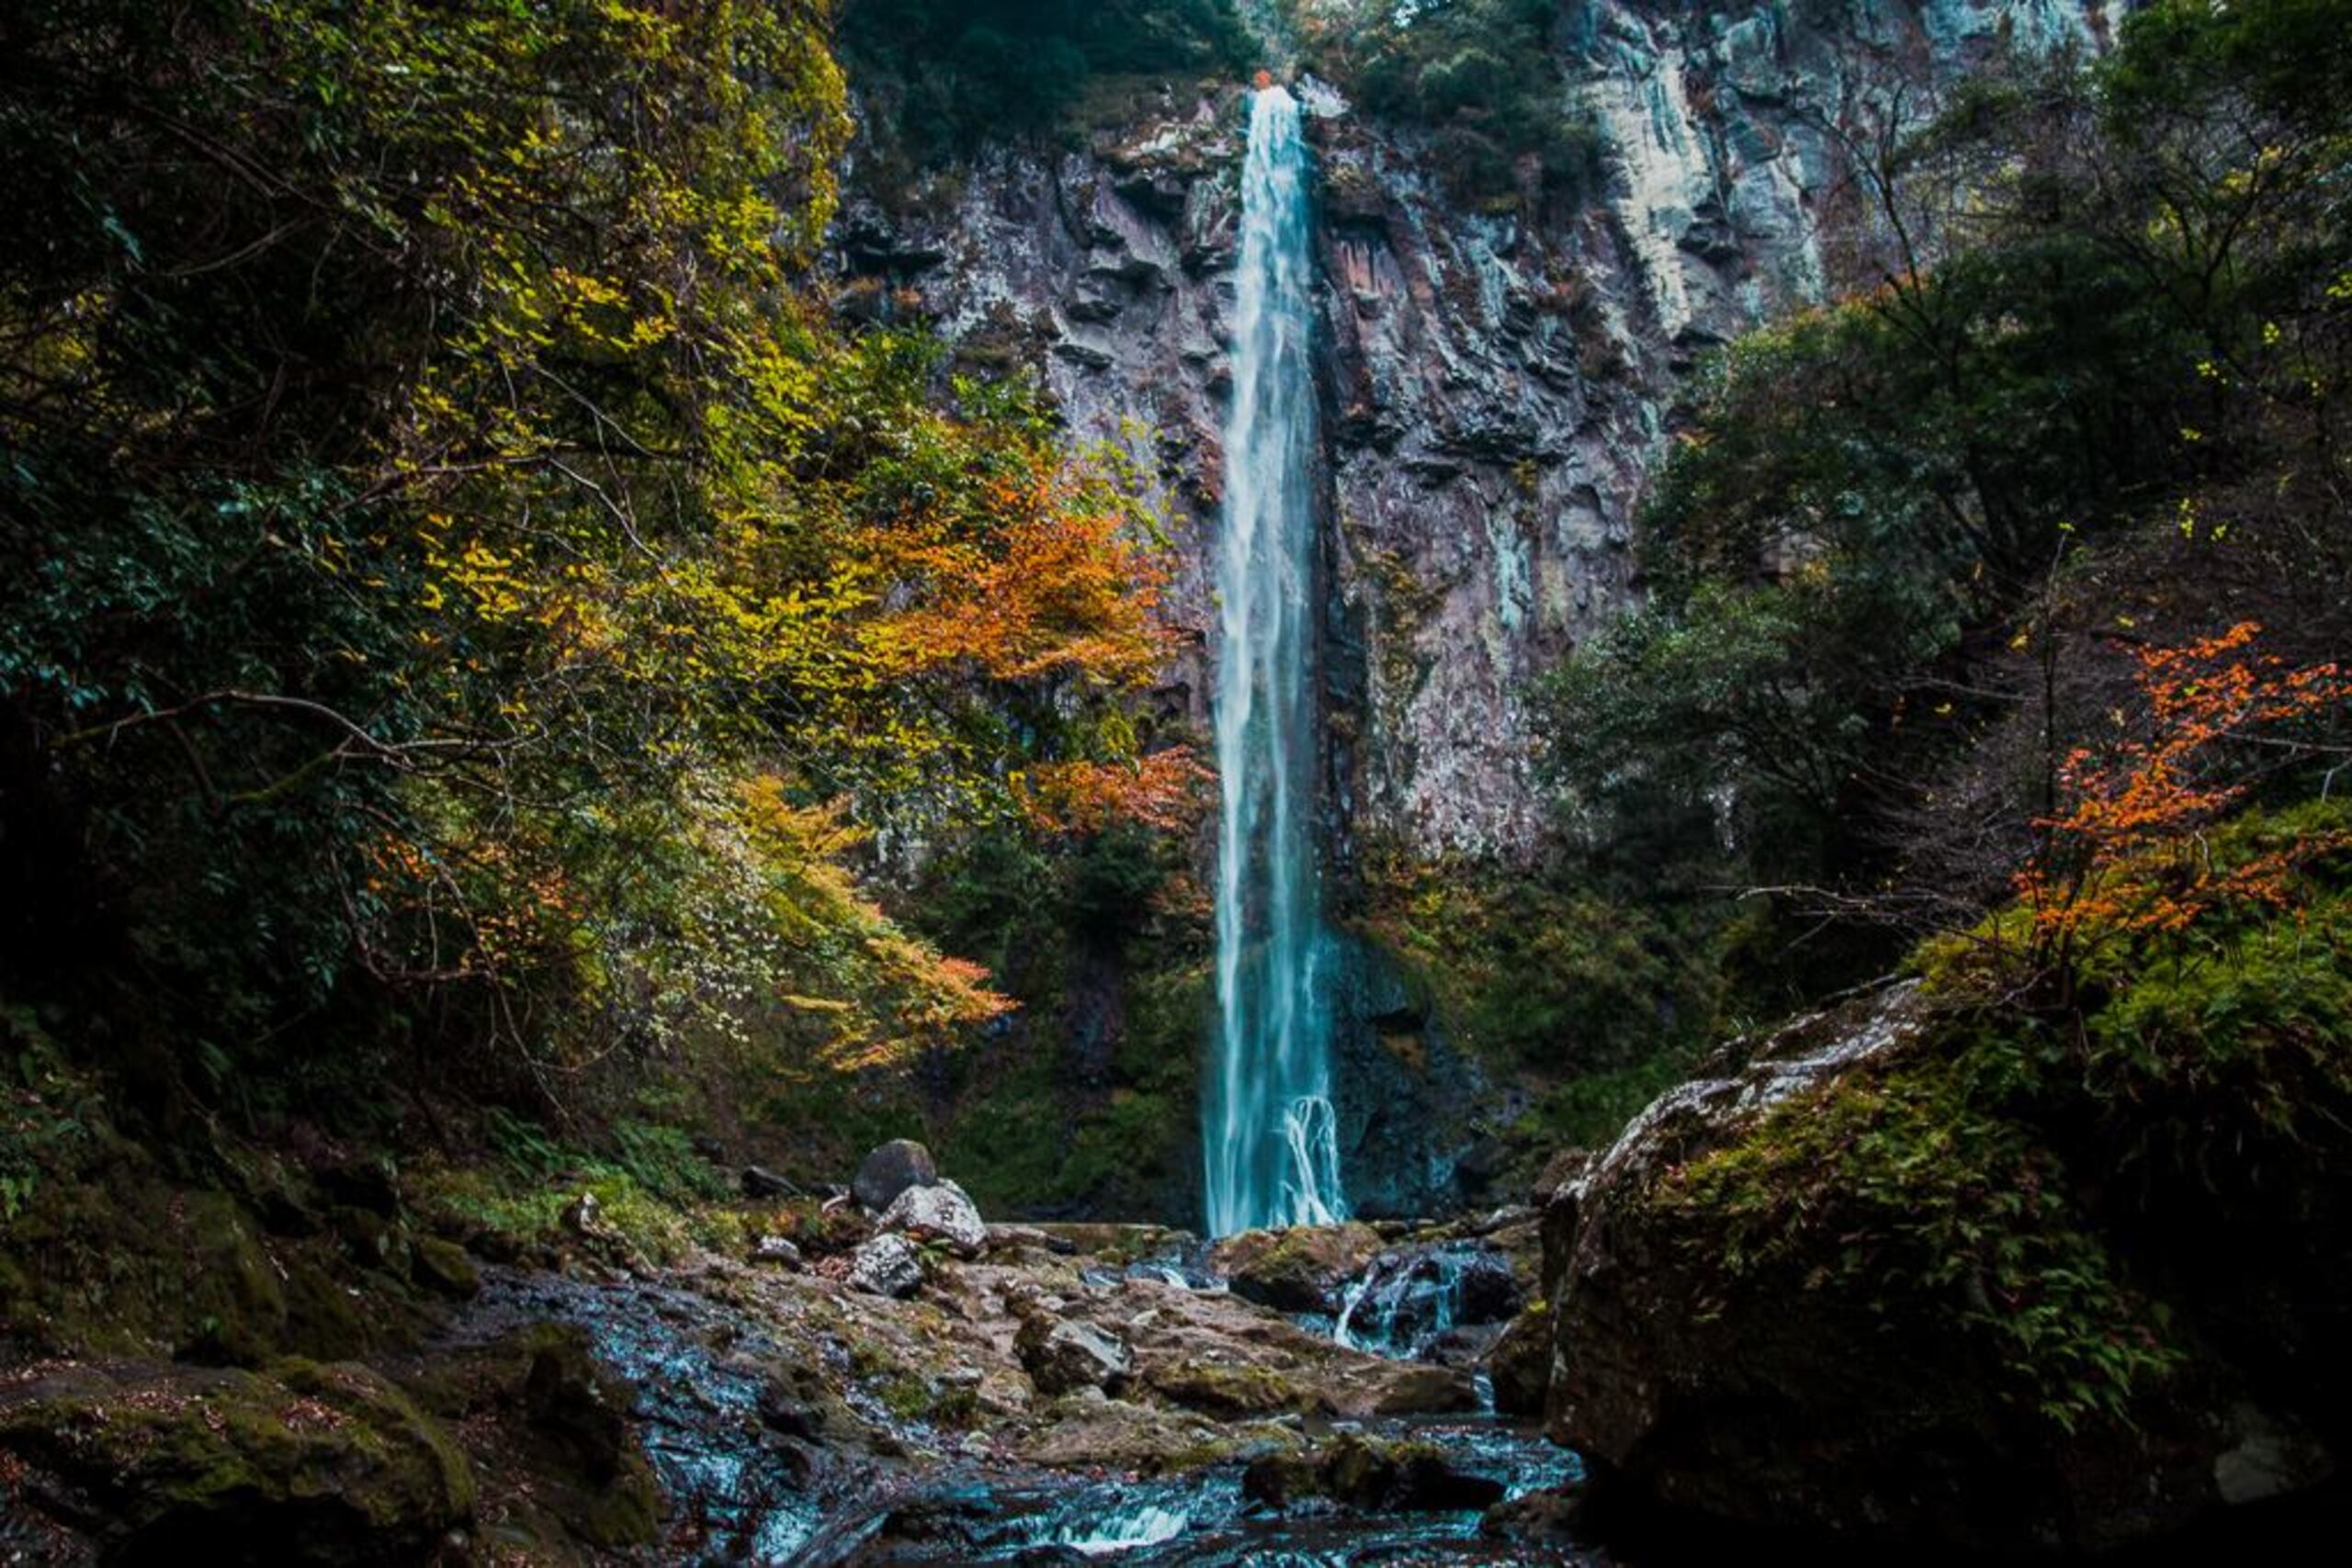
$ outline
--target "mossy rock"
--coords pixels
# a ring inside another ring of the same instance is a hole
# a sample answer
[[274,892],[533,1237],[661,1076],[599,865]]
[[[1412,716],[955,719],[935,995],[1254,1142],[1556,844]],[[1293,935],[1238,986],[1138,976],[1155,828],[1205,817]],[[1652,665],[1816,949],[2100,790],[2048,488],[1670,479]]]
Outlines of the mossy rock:
[[[2317,1487],[2336,1465],[2328,1442],[2352,1377],[2335,1329],[2352,1296],[2340,1179],[2352,1106],[2341,1070],[2352,1012],[2337,954],[2352,914],[2325,903],[2258,928],[2225,956],[2133,974],[2063,1030],[2011,999],[1958,999],[1916,982],[1875,990],[1720,1052],[1608,1152],[1579,1195],[1555,1200],[1544,1224],[1555,1369],[1546,1400],[1552,1435],[1587,1457],[1611,1502],[1743,1530],[1781,1530],[1880,1545],[1922,1541],[1990,1557],[2120,1549],[2161,1540],[2225,1509]],[[2131,1020],[2132,1049],[2104,1038]],[[2176,1003],[2182,985],[2203,988],[2195,1007]]]
[[0,1448],[25,1468],[17,1496],[92,1541],[109,1562],[319,1564],[413,1563],[434,1559],[449,1535],[469,1524],[476,1498],[470,1469],[442,1430],[379,1374],[356,1364],[286,1361],[266,1372],[127,1362],[67,1366],[37,1376],[0,1395]]
[[1455,1469],[1442,1450],[1430,1444],[1393,1442],[1348,1433],[1305,1452],[1269,1456],[1252,1462],[1244,1472],[1243,1494],[1250,1502],[1280,1510],[1312,1497],[1367,1510],[1466,1512],[1484,1509],[1502,1500],[1506,1489],[1501,1483]]
[[454,1299],[468,1300],[479,1293],[481,1285],[481,1275],[464,1247],[435,1236],[418,1236],[412,1241],[412,1274],[416,1282]]
[[1316,1402],[1303,1386],[1286,1375],[1263,1367],[1170,1360],[1145,1371],[1142,1381],[1151,1391],[1169,1402],[1214,1416],[1228,1417],[1268,1415],[1311,1409]]
[[1249,1231],[1219,1242],[1211,1256],[1212,1267],[1227,1277],[1234,1295],[1284,1312],[1329,1312],[1337,1309],[1341,1286],[1363,1270],[1381,1250],[1385,1241],[1372,1226],[1358,1222],[1336,1225]]
[[28,1347],[61,1354],[134,1359],[162,1358],[253,1366],[287,1353],[331,1360],[362,1355],[401,1340],[417,1321],[401,1286],[371,1269],[379,1288],[363,1314],[354,1310],[346,1286],[357,1280],[334,1236],[288,1235],[305,1226],[268,1225],[251,1204],[219,1188],[193,1186],[170,1179],[153,1154],[97,1122],[67,1158],[47,1170],[12,1222],[0,1254],[0,1327]]
[[435,1359],[417,1372],[413,1382],[420,1403],[461,1432],[485,1479],[481,1515],[484,1538],[535,1561],[569,1559],[583,1548],[605,1551],[651,1544],[658,1532],[659,1487],[629,1416],[636,1396],[628,1382],[594,1355],[588,1332],[576,1325],[544,1322],[521,1328],[491,1342]]
[[1513,1319],[1489,1353],[1487,1364],[1496,1411],[1506,1416],[1534,1417],[1543,1414],[1553,1357],[1553,1329],[1547,1304],[1539,1301],[1529,1305]]
[[1113,1398],[1066,1398],[1053,1404],[1038,1434],[1021,1453],[1024,1461],[1052,1468],[1098,1472],[1107,1469],[1155,1475],[1171,1475],[1287,1451],[1298,1446],[1297,1433],[1270,1421],[1212,1420],[1199,1414]]

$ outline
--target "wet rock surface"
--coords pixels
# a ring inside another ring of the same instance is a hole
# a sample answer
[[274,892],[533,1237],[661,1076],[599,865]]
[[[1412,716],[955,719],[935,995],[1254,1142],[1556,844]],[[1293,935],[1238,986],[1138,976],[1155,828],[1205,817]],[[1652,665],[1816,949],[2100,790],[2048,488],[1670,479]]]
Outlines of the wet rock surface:
[[[820,1267],[790,1273],[715,1256],[599,1280],[492,1269],[449,1336],[451,1348],[505,1346],[553,1320],[578,1336],[625,1393],[618,1395],[663,1498],[659,1540],[665,1552],[694,1540],[703,1551],[810,1562],[1056,1562],[1055,1553],[1092,1555],[1113,1543],[1148,1562],[1247,1562],[1286,1540],[1311,1539],[1337,1551],[1367,1528],[1392,1548],[1418,1542],[1419,1562],[1538,1561],[1477,1535],[1480,1511],[1498,1494],[1556,1484],[1574,1472],[1574,1458],[1529,1430],[1480,1416],[1476,1376],[1467,1369],[1404,1362],[1359,1352],[1217,1286],[1176,1283],[1195,1247],[1178,1236],[1168,1252],[1136,1256],[1139,1227],[1099,1227],[1085,1237],[1102,1246],[1064,1256],[1039,1245],[938,1260],[907,1299],[867,1294]],[[1253,1515],[1242,1485],[1250,1464],[1358,1438],[1396,1462],[1346,1474],[1317,1494],[1312,1516],[1285,1521]],[[615,1382],[582,1384],[569,1363],[533,1381],[571,1392],[554,1402],[563,1433],[601,1431],[597,1416],[613,1405]],[[1449,1455],[1446,1468],[1400,1457],[1429,1441]],[[1420,1523],[1366,1523],[1385,1510],[1420,1508]]]
[[1442,1450],[1426,1443],[1385,1442],[1349,1433],[1304,1451],[1254,1461],[1244,1472],[1241,1489],[1246,1499],[1281,1510],[1317,1497],[1363,1509],[1451,1512],[1487,1508],[1502,1501],[1508,1487],[1493,1478],[1456,1469]]
[[[1335,1343],[1329,1315],[1298,1319],[1227,1291],[1194,1238],[1148,1226],[1001,1227],[971,1258],[940,1240],[924,1258],[903,1234],[865,1234],[863,1222],[815,1230],[802,1268],[761,1262],[751,1244],[654,1262],[606,1223],[573,1231],[527,1265],[444,1255],[441,1271],[469,1276],[470,1293],[435,1289],[442,1326],[372,1366],[283,1361],[247,1371],[126,1362],[36,1364],[0,1384],[0,1548],[28,1563],[156,1561],[191,1541],[220,1562],[411,1562],[430,1561],[971,1562],[1084,1560],[1115,1549],[1133,1562],[1249,1563],[1281,1558],[1479,1562],[1557,1561],[1478,1531],[1490,1497],[1563,1484],[1576,1461],[1536,1432],[1482,1415],[1476,1366],[1394,1359]],[[1285,1507],[1272,1510],[1244,1494],[1249,1467],[1303,1454]],[[1356,1235],[1297,1238],[1306,1255],[1348,1257],[1410,1243],[1360,1226]],[[877,1247],[910,1265],[884,1295],[858,1288],[858,1257]]]

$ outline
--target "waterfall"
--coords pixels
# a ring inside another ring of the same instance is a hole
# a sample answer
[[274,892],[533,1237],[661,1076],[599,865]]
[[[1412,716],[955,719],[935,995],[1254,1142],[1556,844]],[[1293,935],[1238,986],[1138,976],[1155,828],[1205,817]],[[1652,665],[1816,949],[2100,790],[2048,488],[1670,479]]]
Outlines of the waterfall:
[[1329,945],[1321,917],[1314,821],[1317,749],[1315,732],[1313,462],[1316,441],[1310,339],[1308,189],[1299,107],[1280,85],[1254,93],[1242,186],[1242,234],[1232,356],[1233,394],[1225,433],[1224,514],[1218,569],[1221,635],[1215,740],[1222,793],[1216,909],[1219,1041],[1204,1111],[1207,1227],[1213,1236],[1261,1225],[1329,1222],[1344,1216],[1330,1085]]

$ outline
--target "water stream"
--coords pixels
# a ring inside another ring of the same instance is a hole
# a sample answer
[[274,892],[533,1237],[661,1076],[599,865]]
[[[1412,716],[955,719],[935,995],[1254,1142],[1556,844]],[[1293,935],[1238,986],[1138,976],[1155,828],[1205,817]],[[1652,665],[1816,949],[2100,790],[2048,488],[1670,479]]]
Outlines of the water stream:
[[1221,637],[1215,732],[1222,799],[1216,906],[1219,1041],[1204,1107],[1206,1223],[1212,1236],[1263,1225],[1329,1223],[1345,1216],[1330,1089],[1330,944],[1322,919],[1313,824],[1317,751],[1313,625],[1315,392],[1311,361],[1309,184],[1298,103],[1279,85],[1254,93],[1242,186],[1242,233],[1232,355],[1233,392],[1225,436],[1225,509],[1218,568]]

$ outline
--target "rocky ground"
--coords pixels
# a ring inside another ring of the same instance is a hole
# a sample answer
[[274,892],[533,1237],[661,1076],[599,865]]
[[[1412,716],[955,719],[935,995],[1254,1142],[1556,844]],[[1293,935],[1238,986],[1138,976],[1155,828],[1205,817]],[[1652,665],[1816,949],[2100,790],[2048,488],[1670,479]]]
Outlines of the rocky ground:
[[1554,1523],[1522,1500],[1573,1478],[1570,1455],[1486,1413],[1485,1358],[1535,1274],[1532,1211],[1420,1232],[1400,1224],[1243,1235],[1216,1248],[1157,1226],[991,1224],[915,1150],[885,1147],[849,1193],[823,1204],[747,1198],[743,1247],[691,1247],[659,1262],[588,1194],[566,1205],[558,1235],[539,1243],[409,1212],[390,1196],[410,1313],[424,1329],[405,1343],[326,1360],[263,1352],[216,1367],[142,1354],[55,1353],[28,1358],[0,1383],[0,1546],[20,1562],[153,1562],[194,1549],[229,1562],[1046,1561],[1114,1543],[1185,1562],[1249,1561],[1272,1532],[1304,1529],[1322,1540],[1450,1540],[1455,1561],[1516,1561],[1513,1535]]

